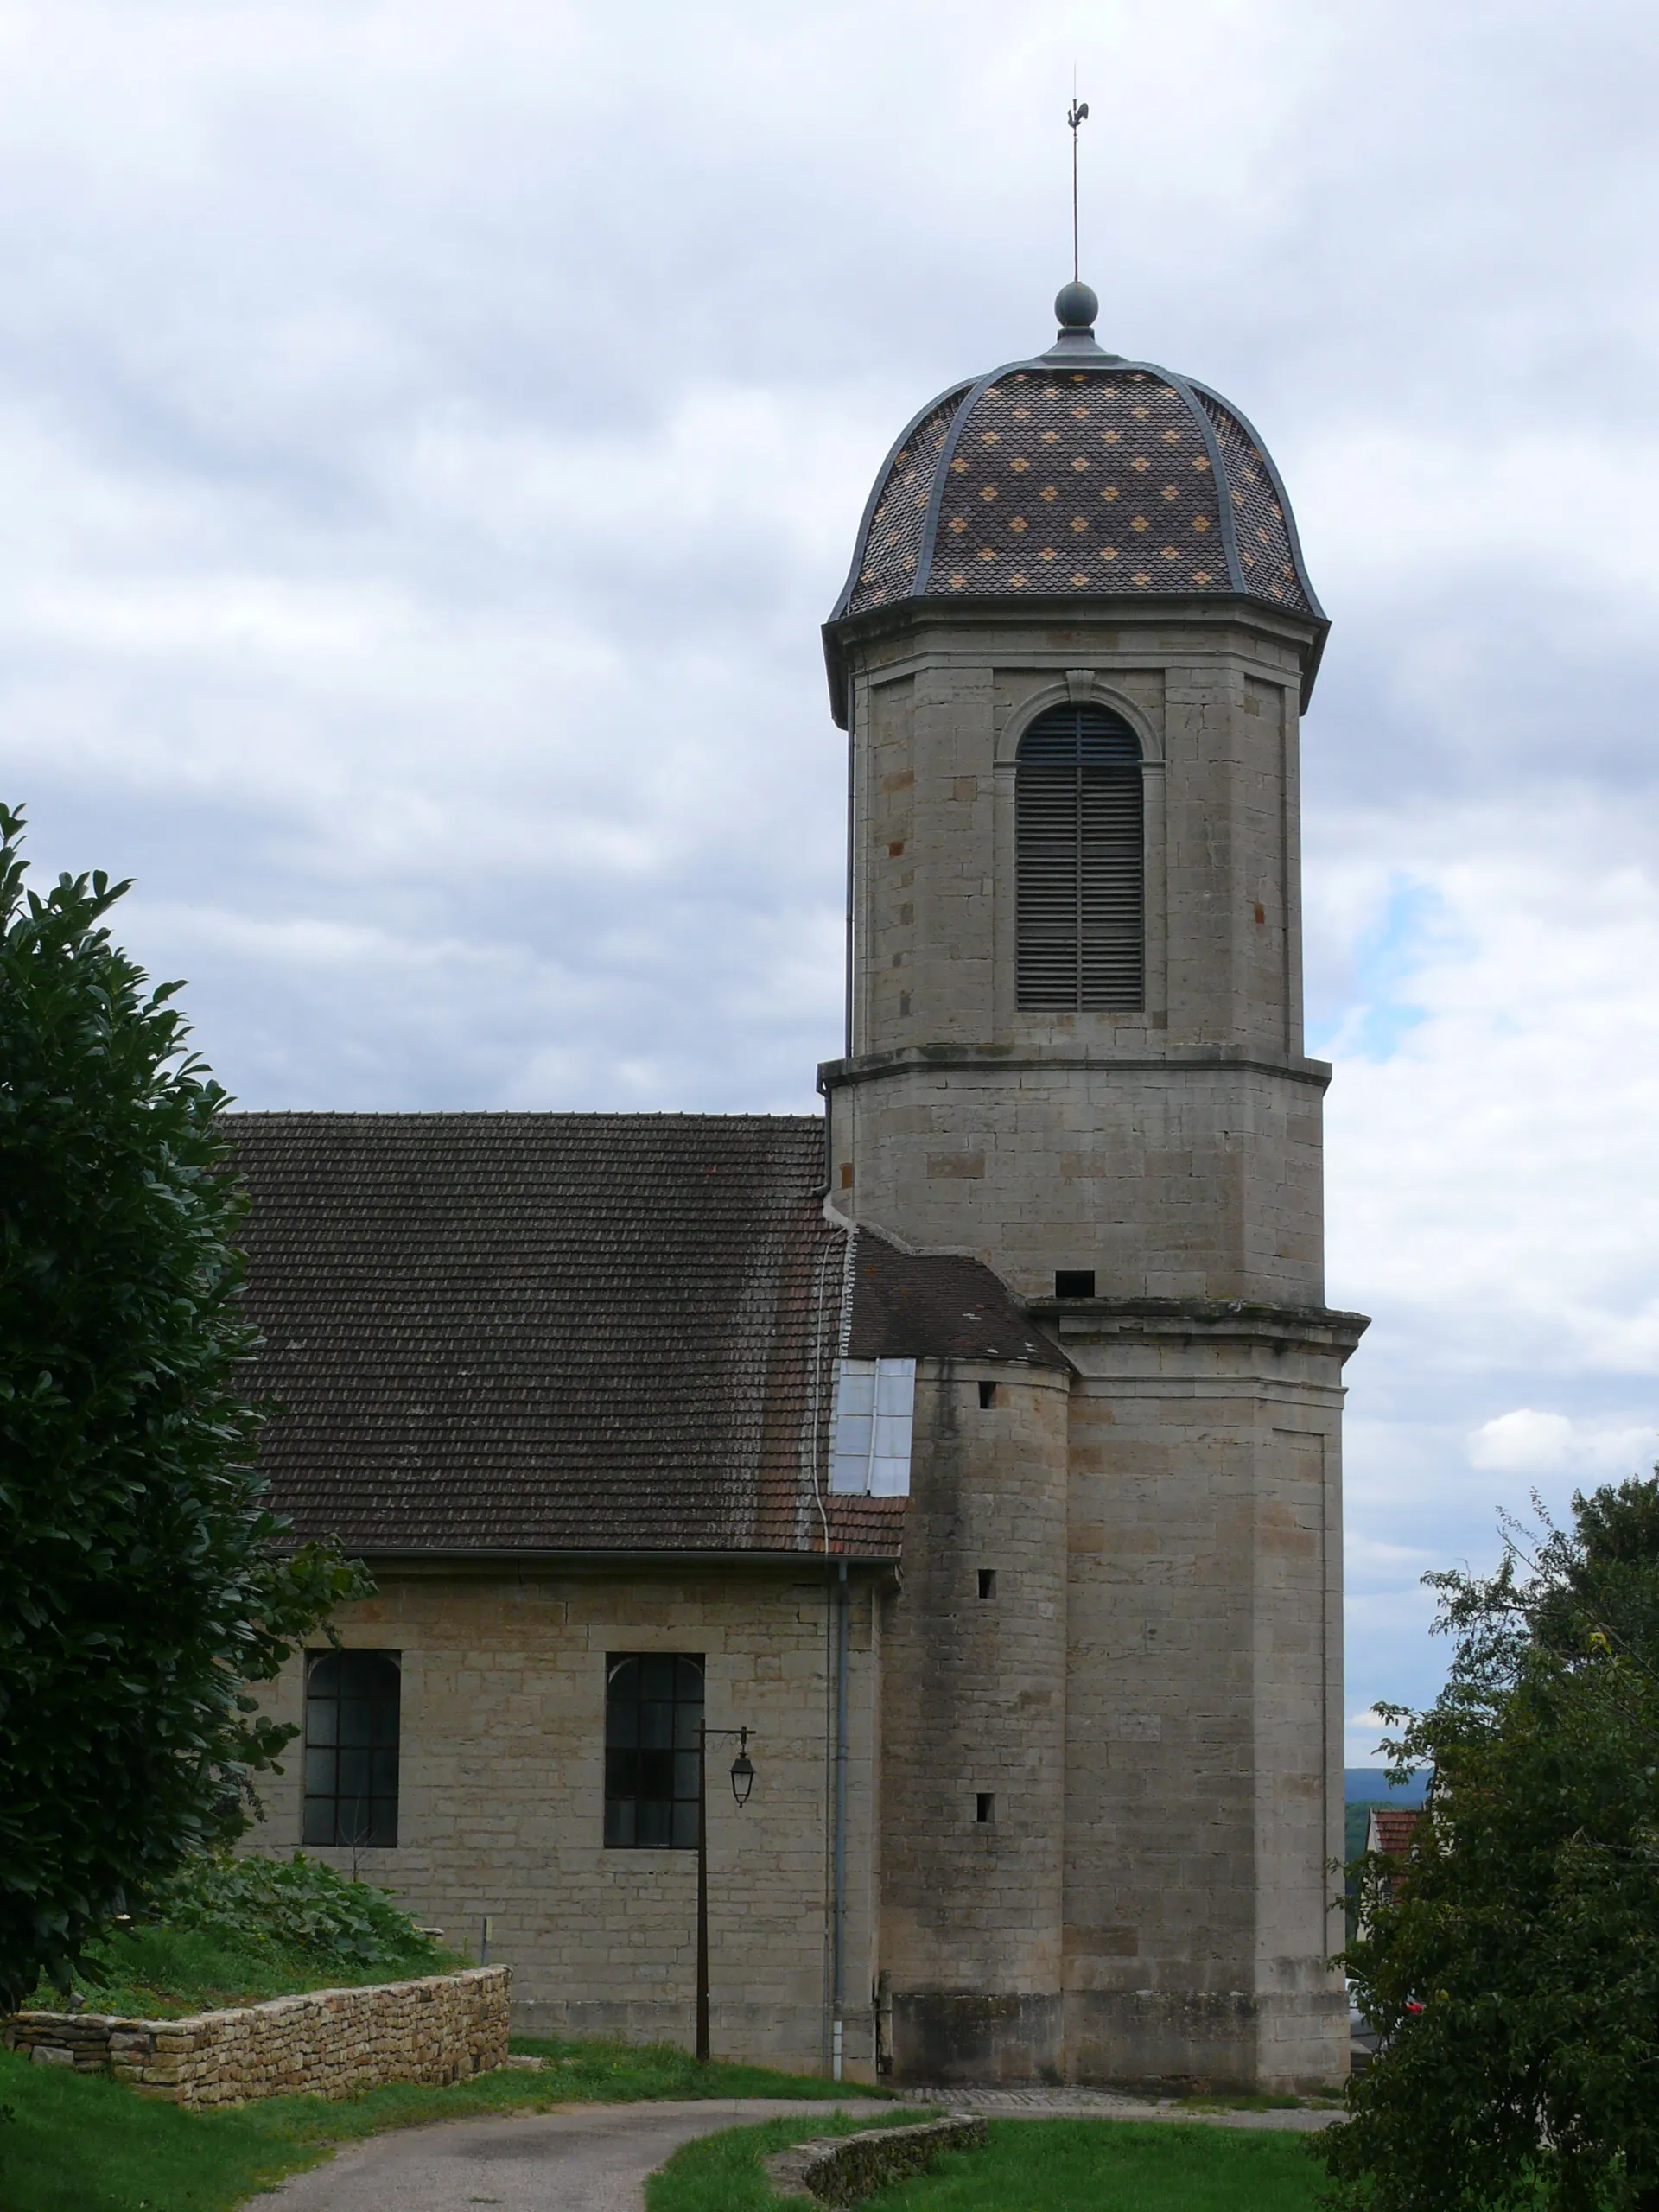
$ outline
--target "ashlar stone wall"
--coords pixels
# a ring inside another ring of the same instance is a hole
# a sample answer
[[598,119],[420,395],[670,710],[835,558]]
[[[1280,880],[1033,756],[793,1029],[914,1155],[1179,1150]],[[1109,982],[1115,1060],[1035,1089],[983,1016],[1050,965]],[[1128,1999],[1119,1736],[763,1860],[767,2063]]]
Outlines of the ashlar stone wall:
[[887,1604],[880,1822],[883,1885],[880,1966],[891,1986],[894,2067],[906,2081],[1058,2078],[1063,2063],[1060,2008],[1065,1777],[1067,1382],[1064,1370],[961,1361],[925,1361],[918,1372],[917,1430],[903,1593]]
[[1283,2089],[1338,2080],[1346,2071],[1347,2024],[1341,1981],[1325,1964],[1342,1936],[1328,1914],[1330,1859],[1341,1856],[1340,1371],[1347,1317],[1129,1316],[1082,1306],[1053,1317],[1080,1373],[1071,1402],[1068,1615],[1065,2020],[1068,2066],[1074,2079],[1209,2080]]
[[[1320,1100],[1331,1071],[1303,1053],[1298,713],[1315,626],[1261,607],[1174,602],[1056,611],[906,603],[842,639],[853,682],[853,1014],[850,1057],[823,1068],[836,1206],[919,1249],[974,1253],[1027,1298],[1074,1363],[1052,1482],[1033,1439],[968,1430],[918,1387],[918,1471],[903,1600],[892,1610],[882,1839],[897,2066],[915,2079],[1060,2070],[1075,2081],[1186,2080],[1279,2088],[1340,2075],[1346,2035],[1326,1908],[1340,1806],[1340,1371],[1363,1323],[1324,1312]],[[1017,990],[1016,776],[1020,738],[1037,715],[1067,701],[1109,708],[1137,731],[1144,764],[1146,993],[1138,1008],[1022,1009]],[[1052,1978],[1052,1878],[1033,1848],[1017,1904],[995,1878],[1012,1846],[954,1821],[948,1768],[1016,1764],[1023,1745],[1034,1830],[1058,1821],[1064,1845],[1061,1975]],[[1064,1630],[1043,1649],[1035,1617],[996,1649],[959,1616],[969,1559],[1019,1510],[1048,1559]],[[1008,1690],[1029,1681],[1033,1701],[1018,1715]]]
[[[1190,620],[1081,620],[1060,632],[993,616],[972,623],[914,607],[893,620],[893,632],[849,649],[855,679],[854,887],[856,915],[853,1052],[861,1056],[926,1042],[1156,1052],[1228,1039],[1254,1052],[1294,1058],[1302,1052],[1298,698],[1306,626],[1264,610],[1192,609]],[[1128,718],[1141,741],[1147,790],[1147,993],[1144,1009],[1067,1014],[1020,1009],[1014,988],[1014,779],[1020,737],[1036,713],[1085,696]]]
[[[925,1249],[973,1251],[1027,1294],[1046,1294],[1057,1270],[1094,1267],[1103,1294],[1317,1304],[1322,1300],[1321,1097],[1330,1069],[1302,1054],[1297,687],[1304,636],[1274,615],[1198,611],[1186,622],[1081,620],[1063,632],[997,621],[948,623],[913,613],[907,631],[856,648],[854,855],[855,934],[853,1058],[825,1068],[837,1202],[857,1217]],[[1058,1013],[1020,1009],[1015,986],[1014,784],[1019,739],[1034,715],[1070,698],[1090,698],[1126,716],[1140,734],[1145,764],[1147,993],[1141,1009]]]
[[[804,1559],[788,1564],[478,1571],[377,1565],[379,1595],[342,1611],[334,1623],[347,1647],[393,1649],[402,1656],[399,1844],[357,1853],[358,1870],[474,1955],[483,1918],[493,1921],[491,1954],[514,1967],[514,2025],[524,2034],[600,2034],[690,2044],[694,2029],[696,1859],[690,1849],[607,1849],[603,1825],[606,1660],[612,1653],[677,1652],[705,1656],[709,1725],[751,1727],[756,1783],[741,1811],[725,1780],[734,1743],[712,1746],[709,1816],[712,2039],[715,2055],[810,2071],[826,2064],[833,1570]],[[871,1797],[875,1652],[870,1575],[855,1569],[850,1586],[847,2066],[855,2078],[874,2071]],[[268,1815],[244,1847],[285,1853],[302,1843],[302,1760],[297,1743],[261,1795]],[[268,1708],[284,1721],[302,1720],[302,1667],[297,1658],[270,1689]],[[314,1855],[350,1872],[350,1851],[318,1848]]]

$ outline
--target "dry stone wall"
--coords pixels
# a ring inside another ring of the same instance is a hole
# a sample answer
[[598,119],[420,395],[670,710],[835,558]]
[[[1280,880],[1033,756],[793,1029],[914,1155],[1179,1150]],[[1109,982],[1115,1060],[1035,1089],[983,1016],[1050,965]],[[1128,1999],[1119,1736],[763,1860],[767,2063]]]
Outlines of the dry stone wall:
[[931,2171],[942,2151],[984,2148],[987,2125],[982,2116],[963,2114],[912,2125],[874,2129],[845,2137],[815,2139],[769,2158],[766,2164],[774,2194],[783,2198],[808,2198],[835,2206],[850,2205],[896,2181]]
[[146,2095],[198,2109],[282,2094],[310,2093],[334,2099],[396,2082],[442,2086],[499,2067],[508,2054],[511,1967],[496,1967],[385,1985],[325,1990],[168,2021],[32,2011],[13,2015],[3,2030],[5,2046],[28,2053],[35,2063],[69,2066],[81,2072],[111,2072]]

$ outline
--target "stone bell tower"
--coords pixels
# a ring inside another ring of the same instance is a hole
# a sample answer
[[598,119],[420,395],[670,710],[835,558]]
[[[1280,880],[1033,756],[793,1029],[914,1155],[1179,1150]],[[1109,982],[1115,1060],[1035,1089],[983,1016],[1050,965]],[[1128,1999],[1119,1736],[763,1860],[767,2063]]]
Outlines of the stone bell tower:
[[[944,392],[905,430],[871,493],[848,585],[824,632],[834,711],[851,740],[849,1051],[824,1069],[834,1204],[914,1249],[973,1255],[1002,1275],[1071,1363],[1045,1504],[1023,1526],[1051,1526],[1052,1558],[1027,1558],[1065,1681],[1009,1719],[1023,1635],[1018,1587],[1003,1587],[1001,1628],[962,1596],[997,1508],[1035,1465],[1030,1424],[972,1428],[942,1378],[932,1488],[919,1398],[916,1486],[906,1547],[931,1596],[894,1601],[888,1706],[906,1753],[885,1782],[883,1970],[893,1992],[894,2061],[899,2074],[1305,2083],[1344,2072],[1347,2043],[1327,1862],[1342,1853],[1339,1374],[1364,1322],[1324,1307],[1320,1106],[1330,1069],[1303,1053],[1297,735],[1326,632],[1275,467],[1245,418],[1204,385],[1098,346],[1092,292],[1065,287],[1053,346]],[[1019,1771],[974,1800],[1000,1805],[995,1840],[956,1835],[945,1810],[986,1743]],[[930,1742],[914,1718],[942,1670],[953,1684],[948,1724]],[[952,1936],[949,1896],[1005,1901],[1006,1942],[978,1910]]]

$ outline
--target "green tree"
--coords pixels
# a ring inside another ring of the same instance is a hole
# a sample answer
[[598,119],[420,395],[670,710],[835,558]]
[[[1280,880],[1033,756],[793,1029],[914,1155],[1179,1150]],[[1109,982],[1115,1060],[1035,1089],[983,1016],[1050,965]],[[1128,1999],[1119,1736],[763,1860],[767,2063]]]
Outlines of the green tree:
[[186,1047],[187,1023],[101,925],[128,885],[65,875],[44,898],[25,888],[19,814],[0,806],[0,2010],[10,2009],[45,1973],[63,1982],[87,1938],[197,1852],[246,1826],[253,1774],[270,1766],[294,1732],[261,1718],[245,1685],[271,1677],[297,1641],[368,1581],[331,1546],[299,1546],[267,1509],[254,1460],[261,1411],[245,1397],[240,1376],[255,1335],[241,1314],[242,1263],[233,1241],[246,1204],[219,1120],[227,1096]]
[[1452,2208],[1622,2208],[1659,2212],[1659,1479],[1611,1485],[1573,1499],[1572,1526],[1532,1541],[1510,1523],[1503,1563],[1490,1580],[1449,1572],[1431,1576],[1455,1650],[1445,1691],[1427,1713],[1383,1708],[1401,1733],[1389,1745],[1396,1776],[1430,1766],[1434,1781],[1404,1872],[1383,1860],[1358,1861],[1368,1928],[1345,1956],[1383,2047],[1350,2088],[1351,2120],[1322,2145],[1340,2202],[1379,2212],[1452,2212]]

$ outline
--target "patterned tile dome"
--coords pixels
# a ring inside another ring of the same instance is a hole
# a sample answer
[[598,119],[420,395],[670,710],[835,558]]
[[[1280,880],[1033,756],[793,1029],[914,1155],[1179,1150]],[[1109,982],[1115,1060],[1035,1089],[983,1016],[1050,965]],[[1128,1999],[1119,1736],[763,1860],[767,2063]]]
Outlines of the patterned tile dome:
[[916,416],[888,457],[867,506],[850,573],[830,625],[905,600],[1242,595],[1325,625],[1305,569],[1288,503],[1274,463],[1244,416],[1208,388],[1157,366],[1103,353],[1092,336],[1093,296],[1085,287],[1068,286],[1057,304],[1065,321],[1050,352],[952,387]]

